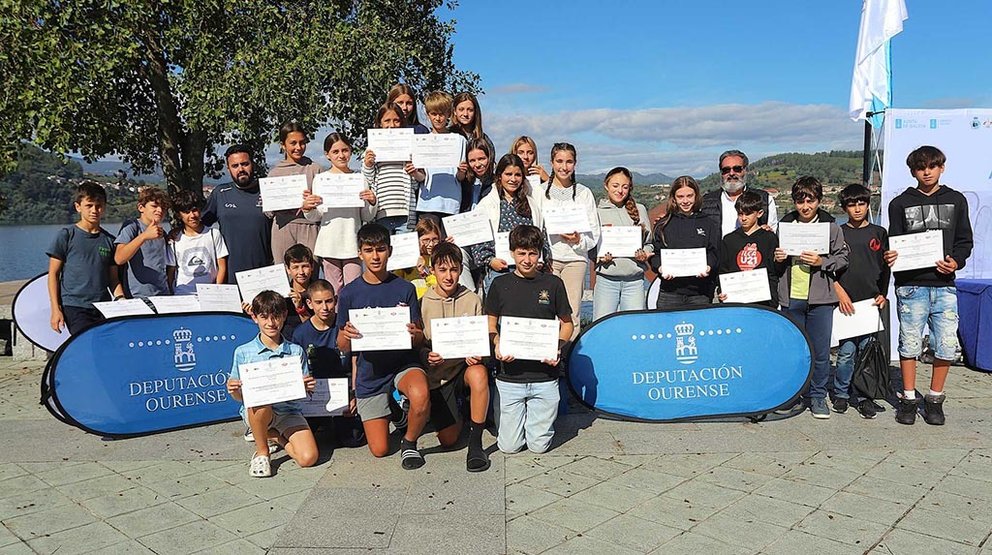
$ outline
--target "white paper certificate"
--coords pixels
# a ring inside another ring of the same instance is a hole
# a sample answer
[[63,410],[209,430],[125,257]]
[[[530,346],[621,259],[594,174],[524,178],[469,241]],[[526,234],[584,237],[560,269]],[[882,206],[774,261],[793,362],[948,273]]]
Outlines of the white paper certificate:
[[499,346],[500,354],[504,356],[511,356],[521,360],[554,360],[558,358],[559,320],[523,318],[513,317],[502,317],[499,333]]
[[290,356],[251,363],[239,364],[239,377],[242,383],[241,388],[243,401],[246,408],[262,406],[293,400],[301,399],[307,396],[303,379],[302,363],[300,357]]
[[291,291],[285,268],[281,263],[270,266],[237,272],[236,277],[243,302],[250,304],[258,293],[267,290],[271,290],[286,298],[290,296]]
[[109,318],[134,315],[153,315],[155,313],[143,299],[138,298],[134,299],[121,299],[116,301],[98,302],[94,302],[93,306],[99,310],[103,314],[105,318]]
[[509,238],[510,232],[497,232],[494,237],[495,257],[504,261],[508,265],[515,265],[512,253],[509,247]]
[[343,414],[349,406],[348,378],[320,378],[316,380],[315,391],[301,403],[303,416],[308,417],[335,416]]
[[598,251],[598,256],[603,256],[608,253],[615,257],[620,257],[633,258],[637,250],[643,249],[643,228],[639,226],[602,226]]
[[542,213],[545,229],[549,235],[560,234],[591,232],[591,226],[585,208],[579,205],[564,205],[560,206],[544,206]]
[[201,310],[197,297],[193,295],[177,295],[173,296],[152,296],[147,298],[155,306],[155,311],[160,314],[198,312]]
[[396,306],[398,307],[354,309],[349,309],[349,320],[362,336],[351,341],[352,350],[356,352],[363,351],[405,350],[412,348],[412,338],[406,326],[410,321],[410,307]]
[[833,322],[831,346],[838,344],[840,340],[875,333],[884,329],[879,310],[874,304],[874,298],[853,302],[854,314],[845,316],[837,307],[833,312]]
[[441,219],[447,236],[452,237],[456,245],[463,248],[476,244],[494,240],[491,223],[487,215],[483,211],[475,210],[469,212],[448,216]]
[[819,254],[826,254],[830,252],[829,245],[829,223],[809,223],[787,222],[778,224],[779,245],[789,256],[799,256],[803,252],[813,252]]
[[489,355],[488,316],[467,316],[465,317],[435,318],[431,320],[431,350],[447,360],[451,360],[472,357],[483,357]]
[[412,153],[412,164],[418,168],[456,168],[460,164],[463,152],[464,139],[456,133],[448,133],[442,134],[431,133],[427,134],[413,134]]
[[240,313],[242,312],[241,297],[238,286],[233,284],[197,284],[197,296],[201,311],[218,311]]
[[305,175],[293,175],[289,176],[259,178],[259,185],[263,210],[267,212],[301,208],[303,204],[303,191],[307,190],[307,180]]
[[387,262],[387,270],[390,271],[415,267],[419,260],[420,255],[418,234],[415,232],[397,234],[390,237],[390,241],[392,252]]
[[394,129],[367,129],[368,144],[367,148],[375,153],[376,162],[405,162],[411,160],[412,144],[414,133],[413,128],[398,128]]
[[339,173],[323,172],[314,177],[312,185],[312,194],[322,197],[322,207],[333,208],[364,208],[365,202],[359,195],[365,189],[364,176],[360,173]]
[[890,269],[895,272],[932,267],[936,266],[937,261],[944,259],[943,240],[942,232],[938,230],[933,230],[920,233],[896,236],[889,236],[890,249],[898,253],[897,259]]
[[706,248],[691,248],[689,249],[663,249],[659,251],[660,261],[661,267],[659,272],[663,275],[670,275],[674,277],[692,277],[706,272]]
[[727,298],[725,302],[738,303],[754,303],[772,300],[767,271],[764,267],[753,270],[723,274],[719,275],[721,293],[726,294]]

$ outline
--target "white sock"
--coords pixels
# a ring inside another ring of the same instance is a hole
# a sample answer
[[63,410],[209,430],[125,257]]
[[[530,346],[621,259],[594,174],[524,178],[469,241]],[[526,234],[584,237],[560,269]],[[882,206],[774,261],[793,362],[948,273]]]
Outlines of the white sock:
[[936,391],[932,389],[929,390],[929,395],[932,396],[937,397],[943,395],[943,392],[941,391]]
[[916,398],[916,394],[915,389],[913,390],[904,390],[903,392],[903,396],[904,398],[909,400],[913,400]]

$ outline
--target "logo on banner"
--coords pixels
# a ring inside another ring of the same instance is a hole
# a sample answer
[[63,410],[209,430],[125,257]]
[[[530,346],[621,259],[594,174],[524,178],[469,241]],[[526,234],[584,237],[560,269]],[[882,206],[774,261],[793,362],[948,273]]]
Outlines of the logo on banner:
[[174,345],[174,363],[176,368],[183,372],[188,371],[195,367],[196,363],[196,357],[192,340],[193,335],[191,331],[185,328],[181,328],[173,331]]
[[694,326],[684,322],[675,326],[676,336],[676,359],[685,364],[690,364],[698,360],[698,350],[696,344],[696,339],[693,334],[694,330]]

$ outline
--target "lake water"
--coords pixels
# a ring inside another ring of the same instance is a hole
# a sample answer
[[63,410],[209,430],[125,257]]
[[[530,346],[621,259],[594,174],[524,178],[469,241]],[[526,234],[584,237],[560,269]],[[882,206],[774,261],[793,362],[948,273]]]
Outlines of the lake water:
[[[27,279],[46,272],[48,267],[48,257],[45,253],[47,249],[58,230],[70,224],[54,224],[50,225],[26,225],[0,226],[0,282]],[[105,223],[103,228],[114,235],[120,227],[119,223]]]

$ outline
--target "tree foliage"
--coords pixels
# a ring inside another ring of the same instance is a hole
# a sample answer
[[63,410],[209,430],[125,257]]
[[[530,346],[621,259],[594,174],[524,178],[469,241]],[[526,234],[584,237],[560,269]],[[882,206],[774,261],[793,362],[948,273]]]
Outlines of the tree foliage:
[[454,68],[450,40],[455,24],[438,17],[439,7],[455,8],[455,2],[439,0],[327,0],[275,1],[199,0],[195,2],[143,0],[0,0],[0,77],[7,86],[0,94],[0,166],[10,170],[16,161],[17,144],[24,139],[55,152],[79,152],[89,160],[113,154],[127,162],[138,172],[149,172],[160,166],[172,191],[183,189],[200,190],[204,175],[218,175],[224,162],[216,146],[243,141],[259,152],[274,139],[274,131],[282,121],[295,119],[311,130],[330,123],[362,143],[365,129],[389,87],[399,80],[419,90],[476,90],[479,76]]

